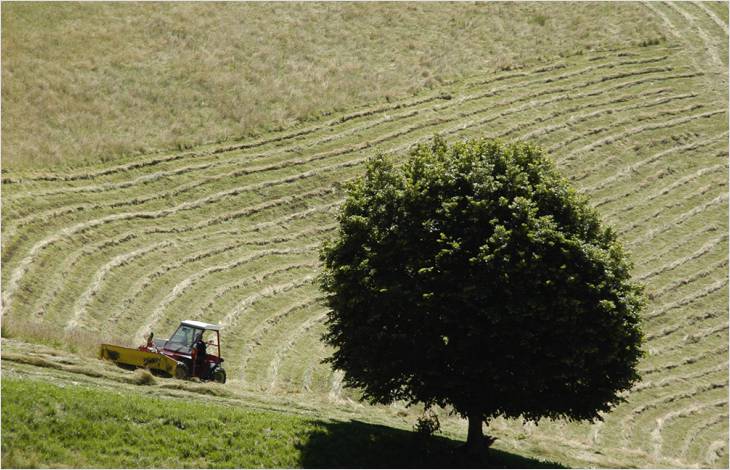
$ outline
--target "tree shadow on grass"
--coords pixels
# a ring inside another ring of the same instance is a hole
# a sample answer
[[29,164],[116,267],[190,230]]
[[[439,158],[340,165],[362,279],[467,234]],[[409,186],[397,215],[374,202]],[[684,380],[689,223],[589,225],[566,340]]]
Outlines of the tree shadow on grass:
[[461,447],[463,442],[441,437],[426,437],[413,432],[357,421],[347,422],[318,422],[320,429],[306,437],[303,443],[298,446],[301,453],[300,466],[306,468],[567,468],[553,462],[544,462],[493,449],[489,449],[485,460],[475,461],[469,458]]

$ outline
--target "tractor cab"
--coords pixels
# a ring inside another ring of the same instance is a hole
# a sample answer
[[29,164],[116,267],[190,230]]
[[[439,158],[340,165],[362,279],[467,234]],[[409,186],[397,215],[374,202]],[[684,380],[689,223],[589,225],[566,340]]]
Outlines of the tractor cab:
[[213,380],[224,383],[226,379],[222,365],[223,361],[220,350],[220,325],[212,324],[191,320],[183,320],[170,338],[166,340],[153,340],[153,334],[148,339],[147,344],[138,349],[154,352],[158,352],[183,364],[188,376],[197,377],[203,380]]

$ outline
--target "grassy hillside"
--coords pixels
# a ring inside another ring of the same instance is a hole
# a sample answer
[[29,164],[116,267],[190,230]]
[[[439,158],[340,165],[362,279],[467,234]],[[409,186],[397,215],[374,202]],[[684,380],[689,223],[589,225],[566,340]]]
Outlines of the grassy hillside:
[[[55,355],[39,355],[34,358],[12,352],[3,357],[2,467],[6,468],[47,466],[56,467],[256,468],[260,467],[373,468],[470,466],[478,462],[470,461],[456,449],[462,443],[447,437],[426,438],[397,425],[385,426],[354,413],[344,414],[333,409],[315,414],[312,407],[258,401],[229,391],[223,386],[190,384],[124,371],[88,360],[72,369],[73,358],[55,351]],[[489,466],[529,468],[552,467],[556,464],[527,459],[494,449],[489,456]]]
[[77,386],[61,387],[40,382],[4,379],[2,384],[3,402],[3,467],[35,467],[42,465],[69,467],[210,467],[293,467],[299,464],[297,445],[301,436],[323,431],[313,421],[280,413],[256,411],[171,399],[144,398],[134,393],[103,390]]
[[[451,140],[480,136],[533,140],[542,145],[579,190],[589,195],[605,220],[619,232],[636,265],[635,278],[646,284],[650,302],[644,317],[647,355],[640,365],[643,380],[627,395],[627,401],[596,425],[546,421],[538,427],[507,420],[492,421],[489,432],[497,436],[502,449],[576,466],[723,467],[728,466],[728,187],[727,4],[653,4],[640,6],[655,17],[666,37],[666,42],[572,55],[522,69],[477,74],[418,93],[344,111],[260,137],[66,170],[12,171],[3,175],[2,222],[3,335],[89,350],[104,336],[137,345],[151,328],[158,337],[166,337],[183,317],[223,323],[223,345],[231,391],[317,401],[322,412],[351,404],[359,393],[342,387],[342,376],[320,363],[329,351],[319,340],[326,312],[313,281],[318,272],[317,247],[336,230],[334,214],[343,196],[340,183],[360,173],[363,160],[379,151],[398,154],[438,133]],[[388,409],[363,407],[358,411],[373,419],[391,413],[414,414],[398,405]],[[455,436],[464,436],[464,423],[443,413],[442,423]]]
[[2,143],[3,165],[6,169],[76,166],[159,149],[182,148],[207,142],[233,140],[252,133],[284,127],[322,114],[399,97],[489,69],[512,68],[553,59],[559,55],[629,45],[661,38],[660,23],[638,4],[578,4],[565,8],[543,3],[504,4],[494,3],[467,4],[241,3],[216,4],[14,3],[2,5]]

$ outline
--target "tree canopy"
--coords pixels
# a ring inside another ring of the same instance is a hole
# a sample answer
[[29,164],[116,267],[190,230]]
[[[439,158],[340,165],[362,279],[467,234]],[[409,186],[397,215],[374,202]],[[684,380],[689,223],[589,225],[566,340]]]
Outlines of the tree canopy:
[[344,371],[345,384],[361,388],[365,399],[386,404],[395,400],[451,407],[470,421],[470,433],[492,416],[519,417],[535,421],[543,417],[593,420],[620,401],[622,392],[638,380],[636,366],[641,354],[640,311],[643,305],[642,288],[631,281],[631,264],[612,228],[604,226],[586,198],[575,191],[540,148],[525,143],[505,144],[492,140],[473,140],[450,145],[437,136],[431,145],[419,145],[401,165],[382,155],[368,160],[364,176],[348,184],[346,199],[340,210],[338,236],[324,245],[321,256],[325,268],[320,282],[330,308],[325,339],[335,350],[329,360],[333,367]]

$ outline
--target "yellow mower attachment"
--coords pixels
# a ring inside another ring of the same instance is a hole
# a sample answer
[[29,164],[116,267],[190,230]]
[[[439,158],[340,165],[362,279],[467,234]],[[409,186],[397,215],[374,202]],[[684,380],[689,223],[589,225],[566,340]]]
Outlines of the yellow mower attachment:
[[163,354],[146,351],[114,345],[106,344],[102,344],[100,348],[100,359],[108,359],[119,365],[126,366],[145,368],[163,375],[179,378],[185,378],[187,374],[186,366]]

